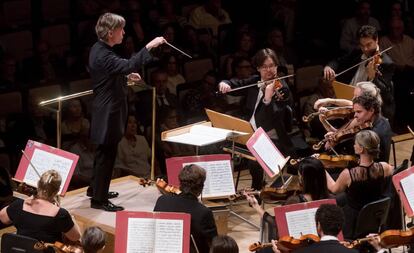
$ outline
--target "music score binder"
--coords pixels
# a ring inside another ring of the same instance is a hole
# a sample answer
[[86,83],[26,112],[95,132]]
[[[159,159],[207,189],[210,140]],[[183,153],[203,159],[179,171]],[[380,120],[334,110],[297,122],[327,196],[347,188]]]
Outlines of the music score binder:
[[414,166],[411,167],[397,174],[392,177],[393,184],[399,196],[404,208],[406,215],[410,218],[414,216]]
[[185,213],[163,212],[140,212],[120,211],[116,213],[115,242],[115,252],[120,253],[133,253],[137,252],[146,253],[156,253],[160,252],[179,253],[190,253],[190,235],[191,215]]
[[68,187],[77,163],[79,159],[78,155],[38,142],[30,140],[28,140],[24,151],[30,161],[28,161],[24,155],[22,156],[14,178],[33,187],[37,187],[37,183],[40,178],[32,167],[30,163],[31,162],[38,171],[40,175],[47,171],[52,169],[58,172],[62,178],[62,183],[58,193],[63,196],[66,192]]

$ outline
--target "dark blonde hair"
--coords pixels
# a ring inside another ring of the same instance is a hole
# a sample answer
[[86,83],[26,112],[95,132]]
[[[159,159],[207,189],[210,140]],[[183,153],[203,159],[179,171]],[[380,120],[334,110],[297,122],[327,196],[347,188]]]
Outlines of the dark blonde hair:
[[110,13],[103,13],[99,18],[95,27],[95,31],[99,39],[106,41],[108,36],[109,31],[119,28],[123,28],[125,25],[125,19],[121,16],[116,14]]
[[54,203],[54,199],[59,191],[62,181],[62,179],[58,172],[54,170],[48,170],[42,174],[39,181],[38,180],[36,198],[41,199],[47,200]]
[[373,156],[371,157],[377,158],[380,152],[380,140],[378,136],[374,131],[368,130],[363,130],[359,132],[358,132],[356,136],[355,137],[355,142],[357,143],[367,151],[368,155]]

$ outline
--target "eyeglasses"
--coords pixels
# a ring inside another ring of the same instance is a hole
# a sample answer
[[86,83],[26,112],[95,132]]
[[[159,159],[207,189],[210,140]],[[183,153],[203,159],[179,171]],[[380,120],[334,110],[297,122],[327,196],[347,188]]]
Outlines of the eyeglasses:
[[276,65],[272,64],[270,65],[264,65],[259,68],[264,70],[265,69],[271,69],[277,67]]

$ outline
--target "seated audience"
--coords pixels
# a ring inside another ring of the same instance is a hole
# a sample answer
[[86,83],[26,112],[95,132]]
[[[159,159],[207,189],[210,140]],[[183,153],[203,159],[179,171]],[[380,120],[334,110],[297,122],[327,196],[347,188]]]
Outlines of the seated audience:
[[144,136],[137,134],[137,121],[134,115],[129,115],[124,135],[118,145],[117,155],[114,167],[116,170],[120,169],[132,175],[139,177],[148,178],[150,175],[150,168],[151,150]]
[[191,25],[197,29],[206,28],[211,29],[214,36],[217,36],[218,32],[218,27],[223,24],[229,24],[232,22],[229,15],[225,10],[221,8],[221,0],[205,0],[205,4],[201,6],[196,8],[192,11],[190,15],[189,20],[190,25]]
[[37,186],[37,194],[24,200],[18,199],[0,211],[0,219],[3,224],[13,224],[17,229],[17,234],[27,236],[48,243],[54,243],[57,241],[62,241],[62,234],[69,240],[74,242],[80,239],[80,231],[78,226],[66,209],[59,207],[59,204],[56,200],[62,181],[61,177],[56,170],[49,170],[42,174]]
[[[192,164],[190,165],[186,165],[180,172],[178,177],[180,185],[180,190],[183,192],[178,195],[163,195],[159,197],[154,208],[154,212],[181,212],[191,214],[191,227],[190,232],[194,238],[197,248],[200,253],[207,253],[209,252],[212,240],[217,234],[217,230],[212,211],[198,201],[198,198],[202,192],[206,176],[206,170],[196,165]],[[191,243],[191,252],[196,252],[193,243]]]

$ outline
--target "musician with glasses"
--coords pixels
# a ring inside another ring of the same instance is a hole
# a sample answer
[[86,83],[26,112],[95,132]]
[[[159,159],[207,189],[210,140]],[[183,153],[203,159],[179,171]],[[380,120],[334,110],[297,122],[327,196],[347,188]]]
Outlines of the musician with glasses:
[[[221,93],[228,93],[231,89],[245,86],[256,83],[260,81],[264,81],[264,85],[260,86],[254,86],[244,89],[237,93],[246,93],[246,102],[242,111],[246,120],[249,120],[254,130],[262,127],[275,142],[284,155],[294,155],[295,151],[291,140],[288,134],[287,127],[284,119],[291,116],[289,105],[290,91],[285,81],[281,80],[274,82],[273,79],[277,78],[277,57],[275,52],[270,49],[266,48],[258,51],[253,58],[253,65],[259,73],[246,79],[236,80],[222,80],[218,86]],[[263,171],[258,168],[253,170],[251,166],[250,171],[253,177],[252,188],[257,189],[261,189],[263,175]],[[276,88],[279,81],[282,87]],[[236,93],[231,93],[231,95],[236,95]]]

